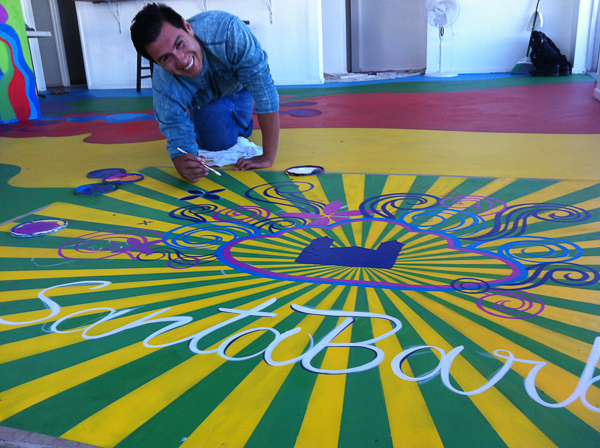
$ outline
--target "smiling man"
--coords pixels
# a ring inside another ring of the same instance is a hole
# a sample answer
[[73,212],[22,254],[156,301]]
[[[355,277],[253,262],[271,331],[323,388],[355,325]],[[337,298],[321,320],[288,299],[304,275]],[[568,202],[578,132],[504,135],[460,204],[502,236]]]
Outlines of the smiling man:
[[[262,134],[263,154],[249,158],[240,158],[233,168],[237,170],[271,167],[277,154],[279,138],[279,97],[270,73],[267,56],[254,35],[239,18],[223,11],[208,11],[195,16],[188,21],[166,5],[153,3],[145,6],[135,17],[131,26],[131,37],[136,50],[144,57],[156,63],[152,79],[154,110],[161,132],[167,139],[167,149],[179,174],[190,182],[195,182],[208,174],[197,154],[199,149],[210,151],[224,151],[236,145],[239,137],[248,137],[252,134],[254,102]],[[183,156],[178,148],[189,154]]]

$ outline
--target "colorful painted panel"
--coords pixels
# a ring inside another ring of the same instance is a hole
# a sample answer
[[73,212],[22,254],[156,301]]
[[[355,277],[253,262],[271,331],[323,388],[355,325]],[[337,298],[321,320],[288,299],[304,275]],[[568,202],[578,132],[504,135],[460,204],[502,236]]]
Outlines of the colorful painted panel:
[[40,118],[40,108],[37,96],[35,80],[21,7],[19,0],[4,0],[0,6],[0,122],[7,123]]
[[278,172],[223,172],[223,177],[211,175],[196,187],[180,180],[173,169],[148,168],[141,183],[124,185],[111,194],[59,202],[18,221],[57,217],[68,221],[67,228],[43,237],[13,238],[9,232],[16,222],[1,227],[0,379],[1,425],[66,438],[102,447],[136,448],[257,447],[596,447],[600,445],[599,335],[600,185],[597,181],[561,181],[494,178],[334,174],[294,178]]

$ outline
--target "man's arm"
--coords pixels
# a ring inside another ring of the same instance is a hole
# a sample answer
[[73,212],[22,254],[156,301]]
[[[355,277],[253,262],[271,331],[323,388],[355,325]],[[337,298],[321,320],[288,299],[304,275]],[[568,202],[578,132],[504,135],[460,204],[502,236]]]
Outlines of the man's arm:
[[277,155],[279,139],[280,123],[279,111],[265,114],[257,114],[258,120],[262,134],[262,139],[263,155],[253,157],[249,159],[239,159],[234,167],[234,170],[245,170],[271,167],[273,164]]

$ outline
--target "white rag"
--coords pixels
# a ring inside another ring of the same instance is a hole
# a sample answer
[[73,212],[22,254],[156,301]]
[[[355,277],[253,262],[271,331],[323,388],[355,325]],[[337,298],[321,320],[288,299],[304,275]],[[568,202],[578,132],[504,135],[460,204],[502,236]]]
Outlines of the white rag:
[[235,164],[240,158],[250,158],[256,156],[262,155],[263,151],[262,147],[256,145],[243,137],[238,137],[237,143],[235,145],[228,149],[220,151],[209,151],[198,149],[198,155],[205,158],[207,165],[222,167]]

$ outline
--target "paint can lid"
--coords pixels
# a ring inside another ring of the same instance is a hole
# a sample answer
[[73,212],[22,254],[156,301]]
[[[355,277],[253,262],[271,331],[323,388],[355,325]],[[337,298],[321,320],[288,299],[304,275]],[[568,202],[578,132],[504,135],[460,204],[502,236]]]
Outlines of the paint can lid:
[[104,183],[111,184],[127,184],[136,182],[140,181],[145,178],[142,174],[136,173],[118,173],[105,177],[103,180]]
[[34,220],[19,224],[12,228],[10,232],[11,235],[17,237],[32,237],[41,236],[57,232],[67,227],[68,223],[66,220],[54,218],[44,219]]
[[87,175],[88,178],[99,179],[104,179],[104,178],[114,174],[122,173],[126,173],[126,170],[122,168],[107,168],[105,169],[101,169],[89,172]]
[[299,165],[301,166],[296,166],[288,168],[285,172],[289,175],[300,176],[315,175],[320,174],[324,172],[324,168],[320,166],[310,165]]
[[74,193],[79,196],[94,196],[109,193],[116,190],[119,186],[112,184],[107,184],[100,183],[96,184],[88,184],[79,186],[74,189]]

